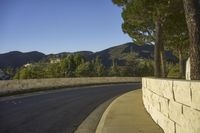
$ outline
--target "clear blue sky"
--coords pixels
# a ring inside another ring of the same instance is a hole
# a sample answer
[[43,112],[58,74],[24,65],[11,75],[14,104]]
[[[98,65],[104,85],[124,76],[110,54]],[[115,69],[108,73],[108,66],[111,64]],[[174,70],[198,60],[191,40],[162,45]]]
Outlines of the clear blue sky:
[[121,27],[122,22],[121,15],[121,9],[112,4],[112,0],[0,0],[0,53],[3,53],[15,50],[24,52],[33,51],[39,51],[43,52],[47,54],[50,53],[69,52],[85,50],[96,51],[102,50],[106,48],[124,43],[132,41],[129,37],[122,32]]

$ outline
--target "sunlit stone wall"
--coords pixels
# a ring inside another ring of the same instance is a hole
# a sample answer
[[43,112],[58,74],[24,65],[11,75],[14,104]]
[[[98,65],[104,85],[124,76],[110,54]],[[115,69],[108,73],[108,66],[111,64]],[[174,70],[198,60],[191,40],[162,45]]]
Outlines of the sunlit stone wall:
[[163,129],[165,133],[200,133],[200,81],[190,81],[182,80],[164,79],[148,78],[144,78],[142,79],[143,101],[144,105],[147,111],[151,116],[156,123]]

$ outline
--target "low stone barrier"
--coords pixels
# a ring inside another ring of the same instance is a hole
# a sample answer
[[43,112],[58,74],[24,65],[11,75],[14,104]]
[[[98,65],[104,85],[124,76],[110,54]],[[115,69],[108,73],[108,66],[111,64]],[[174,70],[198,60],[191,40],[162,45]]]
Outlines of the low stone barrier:
[[182,80],[164,79],[148,78],[144,78],[142,79],[143,101],[144,105],[147,111],[151,116],[156,123],[163,129],[165,133],[200,133],[200,81],[190,81]]
[[57,78],[41,79],[37,79],[19,80],[10,80],[0,81],[0,95],[2,95],[14,92],[20,92],[32,90],[36,89],[39,90],[51,88],[66,87],[76,86],[89,85],[100,84],[119,83],[137,82],[141,82],[141,78],[135,77],[86,77],[82,78]]

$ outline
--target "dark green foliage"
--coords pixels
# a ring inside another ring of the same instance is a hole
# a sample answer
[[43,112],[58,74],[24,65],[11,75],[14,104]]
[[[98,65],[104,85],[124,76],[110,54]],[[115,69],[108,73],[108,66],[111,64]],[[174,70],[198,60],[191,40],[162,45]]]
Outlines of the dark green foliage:
[[113,62],[113,63],[109,71],[109,76],[120,76],[120,69],[116,62],[115,61],[114,59]]
[[138,68],[136,72],[136,75],[141,76],[153,76],[154,75],[154,71],[153,62],[151,61],[142,61],[144,62],[140,62],[138,66]]
[[127,59],[127,61],[125,66],[123,67],[121,67],[121,75],[124,76],[136,76],[137,75],[137,71],[139,63],[139,60],[136,58],[137,57],[132,54],[130,54],[126,57]]
[[[166,65],[165,52],[166,48],[172,51],[176,54],[179,59],[179,76],[182,77],[184,76],[184,61],[188,54],[188,32],[184,14],[183,1],[181,0],[112,0],[115,5],[122,7],[122,17],[124,21],[122,25],[122,28],[125,34],[126,33],[132,38],[134,42],[139,44],[150,43],[154,42],[155,46],[154,59],[154,63],[155,77],[166,77]],[[142,71],[138,73],[142,74]],[[143,67],[138,67],[141,68]]]
[[99,56],[97,56],[95,60],[93,70],[94,68],[94,73],[95,75],[94,76],[100,77],[105,75],[106,74],[105,71],[105,66],[103,65]]
[[15,75],[15,71],[12,67],[9,67],[2,69],[4,73],[10,77],[13,77]]
[[168,77],[174,78],[178,78],[179,70],[179,65],[177,64],[168,64]]
[[89,61],[85,61],[85,60],[82,56],[78,55],[70,55],[56,62],[51,63],[49,62],[40,62],[29,65],[25,67],[20,68],[17,72],[14,77],[14,79],[28,79],[47,78],[51,78],[72,77],[92,77],[113,76],[151,76],[153,71],[150,69],[152,69],[152,65],[151,61],[145,60],[138,60],[132,53],[123,57],[128,61],[125,65],[121,66],[118,65],[114,59],[111,67],[107,67],[107,68],[102,64],[101,59],[101,58],[97,56],[95,60]]
[[124,6],[127,2],[129,0],[113,0],[111,1],[119,6]]
[[76,76],[81,77],[89,77],[93,76],[93,64],[90,62],[87,62],[80,64],[76,70],[75,74],[76,72]]

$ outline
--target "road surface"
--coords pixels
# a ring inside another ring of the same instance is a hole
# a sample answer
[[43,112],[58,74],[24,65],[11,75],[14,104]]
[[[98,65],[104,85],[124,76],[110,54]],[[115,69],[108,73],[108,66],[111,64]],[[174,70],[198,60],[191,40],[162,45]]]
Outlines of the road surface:
[[26,96],[20,96],[8,98],[0,98],[0,133],[70,133],[74,132],[81,123],[97,106],[109,99],[127,92],[141,87],[141,84],[135,83],[130,84],[105,85],[98,86],[82,87],[78,87],[78,89],[65,89],[49,91],[46,91],[38,93],[29,94]]

